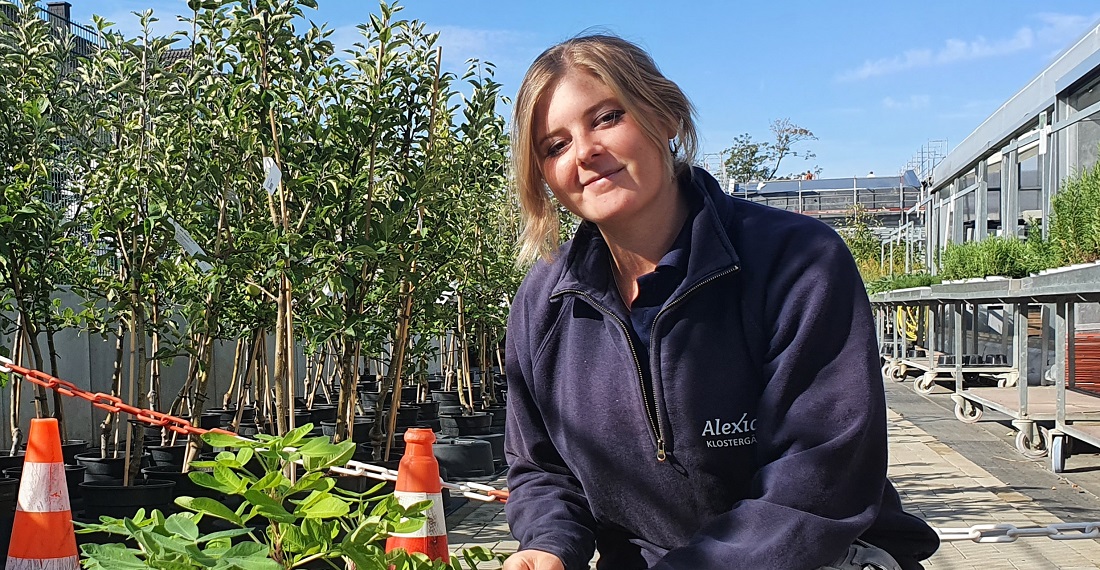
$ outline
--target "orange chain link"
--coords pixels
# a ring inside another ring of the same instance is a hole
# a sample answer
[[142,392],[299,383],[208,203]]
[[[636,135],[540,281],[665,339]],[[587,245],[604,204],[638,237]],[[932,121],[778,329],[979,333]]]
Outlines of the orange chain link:
[[[11,372],[22,376],[33,383],[56,391],[68,396],[86,400],[96,407],[112,413],[125,412],[148,424],[166,428],[174,432],[185,435],[194,434],[199,435],[210,432],[240,437],[230,431],[218,428],[212,429],[204,429],[193,426],[190,421],[150,409],[137,408],[127,404],[118,397],[98,392],[93,393],[79,388],[73,384],[40,371],[16,365],[10,359],[0,356],[0,372]],[[488,502],[497,501],[504,503],[508,501],[508,490],[497,490],[484,485],[464,484],[449,484],[449,486],[464,491],[464,495]]]
[[113,413],[124,412],[146,423],[167,429],[183,435],[199,435],[210,432],[232,435],[237,435],[232,432],[218,428],[208,430],[194,426],[190,421],[151,409],[143,409],[126,404],[119,397],[99,392],[94,393],[80,388],[71,383],[37,370],[25,368],[15,364],[6,358],[0,357],[0,371],[9,371],[20,375],[33,383],[56,391],[67,396],[88,400],[94,407]]

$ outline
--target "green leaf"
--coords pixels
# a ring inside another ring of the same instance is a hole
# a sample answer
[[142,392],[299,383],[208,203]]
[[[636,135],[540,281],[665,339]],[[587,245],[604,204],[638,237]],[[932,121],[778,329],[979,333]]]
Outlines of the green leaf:
[[281,504],[262,492],[251,489],[244,493],[244,497],[249,503],[255,507],[257,513],[273,521],[282,522],[292,522],[297,519],[284,508]]
[[268,558],[269,548],[265,545],[252,542],[243,542],[232,547],[225,552],[215,568],[240,568],[244,570],[282,570],[282,566],[275,561]]
[[213,499],[206,497],[178,497],[175,501],[176,504],[184,508],[228,521],[240,526],[244,526],[244,520],[236,513],[223,504]]
[[128,548],[121,544],[102,544],[88,543],[81,546],[84,567],[89,569],[116,570],[146,570],[150,568],[137,555],[142,553],[138,550]]
[[215,448],[233,448],[247,446],[251,443],[237,436],[233,436],[215,432],[208,432],[202,435],[202,439]]
[[325,519],[345,516],[350,512],[350,508],[347,502],[337,497],[329,496],[308,505],[304,503],[296,509],[295,514],[306,518],[319,519]]
[[199,530],[197,525],[188,514],[179,513],[171,515],[167,518],[164,524],[165,531],[182,536],[185,540],[195,541],[199,536]]

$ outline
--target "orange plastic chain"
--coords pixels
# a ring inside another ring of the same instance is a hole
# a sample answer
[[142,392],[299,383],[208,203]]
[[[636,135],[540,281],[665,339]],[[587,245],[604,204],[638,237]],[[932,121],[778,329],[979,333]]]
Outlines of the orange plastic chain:
[[35,384],[57,391],[64,395],[86,400],[96,407],[112,413],[125,412],[146,423],[165,428],[177,433],[185,435],[213,432],[229,435],[237,435],[232,432],[221,429],[204,429],[192,425],[190,421],[154,410],[138,408],[125,403],[119,397],[99,392],[92,392],[81,389],[71,383],[52,376],[40,371],[26,368],[15,364],[7,358],[0,357],[0,371],[18,374]]
[[[112,413],[125,412],[148,424],[166,428],[177,433],[185,435],[195,434],[199,435],[210,432],[238,436],[233,432],[221,429],[205,429],[194,426],[190,421],[154,410],[138,408],[127,404],[118,397],[98,392],[93,393],[79,388],[73,384],[39,371],[16,365],[10,359],[0,356],[0,372],[11,372],[22,376],[33,383],[59,392],[67,396],[79,398],[86,400],[96,407]],[[507,502],[508,490],[497,490],[483,484],[467,483],[446,483],[448,487],[461,492],[468,497],[488,502],[494,501]],[[342,472],[377,476],[370,469],[364,470],[367,465],[351,462],[357,469],[352,470],[333,468]],[[391,472],[388,477],[378,477],[392,480],[396,478],[396,472]]]

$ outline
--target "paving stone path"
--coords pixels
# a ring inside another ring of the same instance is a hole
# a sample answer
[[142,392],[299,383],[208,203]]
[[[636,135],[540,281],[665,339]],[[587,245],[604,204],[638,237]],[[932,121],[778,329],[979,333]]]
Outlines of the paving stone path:
[[[1053,513],[1071,512],[1090,517],[1090,521],[1100,520],[1100,511],[1082,508],[1074,509],[1059,508],[1032,498],[1038,488],[1014,488],[906,418],[904,403],[916,407],[919,402],[900,395],[888,411],[891,463],[888,473],[901,494],[907,509],[939,528],[956,528],[989,523],[1009,523],[1019,526],[1045,525],[1063,522],[1084,522],[1081,518],[1067,521]],[[1022,538],[1012,543],[976,543],[968,541],[945,542],[934,556],[924,563],[926,570],[1073,570],[1100,569],[1100,540],[1073,540],[1057,541],[1046,538]],[[449,540],[452,551],[479,544],[500,552],[514,552],[518,546],[509,533],[502,506],[495,504],[477,504],[470,502],[448,516]],[[957,426],[947,425],[938,429],[977,429],[957,422]],[[1001,461],[1027,461],[1005,456]],[[1011,456],[1012,450],[1006,447],[1002,455]],[[495,562],[482,567],[498,568]],[[1032,471],[1032,479],[1042,478]]]

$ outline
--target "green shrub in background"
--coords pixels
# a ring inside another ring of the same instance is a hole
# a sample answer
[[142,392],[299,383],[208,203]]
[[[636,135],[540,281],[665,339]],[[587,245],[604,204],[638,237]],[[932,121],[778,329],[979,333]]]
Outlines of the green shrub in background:
[[1049,236],[1052,246],[1058,257],[1058,265],[1068,265],[1092,262],[1100,259],[1100,161],[1093,166],[1067,178],[1052,199],[1052,220]]
[[899,274],[890,276],[886,276],[871,282],[867,283],[867,293],[872,294],[899,289],[930,286],[941,282],[941,277],[922,272],[909,274]]
[[1043,238],[1039,226],[1029,228],[1029,238],[1023,241],[1013,237],[995,236],[976,242],[968,242],[961,244],[949,243],[943,252],[940,278],[947,280],[1001,276],[1012,278],[1021,278],[1058,265],[1051,243]]

